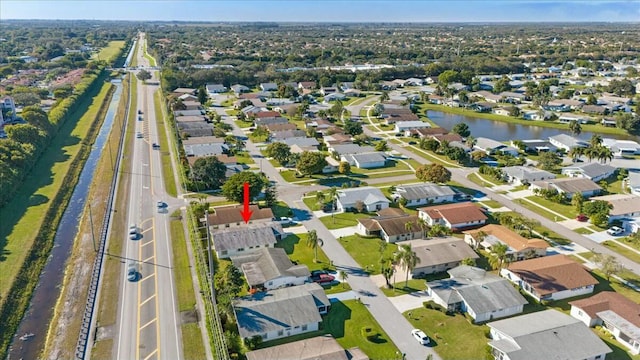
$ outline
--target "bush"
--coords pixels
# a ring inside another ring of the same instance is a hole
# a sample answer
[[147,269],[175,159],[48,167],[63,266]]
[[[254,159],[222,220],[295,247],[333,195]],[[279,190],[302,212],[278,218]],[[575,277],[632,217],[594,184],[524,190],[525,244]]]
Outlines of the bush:
[[447,309],[436,303],[432,300],[431,301],[425,302],[423,303],[427,309],[431,309],[442,312],[446,314],[447,313]]

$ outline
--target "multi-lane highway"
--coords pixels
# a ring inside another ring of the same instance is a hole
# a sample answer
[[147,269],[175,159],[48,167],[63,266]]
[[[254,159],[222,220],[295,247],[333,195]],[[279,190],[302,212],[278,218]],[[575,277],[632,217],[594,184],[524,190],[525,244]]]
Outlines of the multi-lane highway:
[[[123,253],[121,289],[118,297],[119,311],[114,353],[116,359],[165,359],[178,360],[183,358],[178,310],[175,292],[175,283],[172,270],[172,260],[169,225],[169,215],[173,210],[173,205],[165,191],[162,174],[160,151],[153,148],[152,144],[159,143],[156,116],[163,116],[155,113],[153,97],[159,86],[146,84],[137,80],[131,86],[137,86],[138,93],[137,104],[130,110],[136,112],[131,164],[129,171],[130,183],[128,204],[119,204],[118,209],[122,211],[126,210],[129,224],[136,226],[137,239],[130,239],[128,231],[122,234],[126,242]],[[149,65],[143,55],[144,35],[142,34],[138,46],[138,64],[145,66]],[[130,281],[127,277],[127,269],[133,263],[138,272],[136,280]],[[169,208],[158,211],[157,201],[169,202]],[[153,78],[150,82],[156,83]]]

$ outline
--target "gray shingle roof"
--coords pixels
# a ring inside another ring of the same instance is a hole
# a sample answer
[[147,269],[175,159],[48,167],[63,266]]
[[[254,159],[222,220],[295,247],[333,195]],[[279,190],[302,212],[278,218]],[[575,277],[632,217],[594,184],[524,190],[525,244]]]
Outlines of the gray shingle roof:
[[374,162],[381,162],[379,161],[385,162],[386,158],[383,153],[379,152],[373,152],[369,153],[365,153],[348,155],[349,156],[355,161],[360,164],[362,164]]
[[229,147],[225,144],[215,143],[210,143],[208,144],[198,144],[184,145],[184,149],[186,156],[208,156],[219,155],[227,152]]
[[456,194],[451,188],[447,186],[439,185],[432,183],[424,183],[422,184],[402,185],[396,187],[396,193],[402,197],[408,200],[412,200],[427,199],[434,197],[452,196]]
[[281,141],[290,146],[297,145],[301,147],[318,146],[319,142],[315,138],[301,137],[293,137],[289,138],[286,138]]
[[365,205],[369,204],[373,204],[377,202],[384,202],[391,203],[378,188],[367,186],[368,187],[363,187],[348,189],[342,189],[338,190],[338,200],[343,204],[353,204],[358,201],[362,201]]
[[258,246],[271,245],[276,243],[275,233],[282,233],[282,228],[280,224],[273,222],[249,224],[247,226],[230,228],[218,229],[212,232],[213,243],[216,251],[233,250],[240,248],[246,248]]
[[562,170],[563,173],[569,171],[574,172],[581,172],[586,176],[590,178],[598,177],[609,173],[613,173],[617,169],[612,166],[595,162],[585,163],[564,167]]
[[306,265],[294,265],[287,255],[284,249],[280,248],[261,248],[258,252],[250,254],[232,257],[232,261],[235,266],[242,269],[249,285],[253,286],[267,283],[268,281],[282,277],[290,276],[295,277],[310,277],[310,272]]
[[581,359],[592,358],[597,355],[610,353],[611,349],[581,321],[558,311],[552,309],[519,316],[489,323],[489,327],[507,336],[500,340],[488,342],[491,346],[505,353],[512,360],[565,359]]
[[433,281],[427,283],[429,288],[444,300],[443,296],[449,298],[448,304],[453,304],[459,301],[458,299],[464,300],[475,313],[484,313],[512,307],[527,304],[527,301],[507,280],[478,268],[462,265],[448,271],[452,278]]
[[489,138],[479,137],[476,140],[475,147],[479,148],[480,149],[490,150],[495,149],[501,147],[505,147],[506,145],[498,141]]
[[357,154],[364,153],[375,152],[374,148],[370,146],[360,146],[356,144],[346,144],[342,145],[334,145],[332,146],[333,150],[337,152],[339,155],[352,154]]
[[543,179],[555,178],[555,175],[547,171],[538,169],[533,167],[521,166],[512,166],[508,167],[505,167],[501,169],[503,173],[515,179],[530,181]]
[[[412,244],[412,248],[421,260],[415,268],[427,267],[450,263],[460,261],[466,258],[476,259],[480,257],[461,239],[450,237],[449,238],[426,240],[414,240],[407,242]],[[406,243],[401,241],[398,245]]]
[[252,296],[239,299],[235,301],[234,305],[240,336],[244,338],[260,335],[270,331],[282,330],[321,321],[322,319],[318,310],[318,306],[329,306],[330,302],[321,286],[315,283],[307,284],[258,293]]

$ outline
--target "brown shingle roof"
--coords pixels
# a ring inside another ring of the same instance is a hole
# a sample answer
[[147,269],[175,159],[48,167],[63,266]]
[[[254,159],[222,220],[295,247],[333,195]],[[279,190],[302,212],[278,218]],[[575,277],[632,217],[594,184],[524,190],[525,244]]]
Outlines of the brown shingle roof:
[[453,133],[450,133],[442,135],[437,135],[431,136],[439,142],[445,141],[445,140],[449,142],[458,141],[462,141],[462,137],[460,135]]
[[570,302],[569,304],[583,310],[592,318],[596,318],[598,312],[609,310],[613,311],[621,317],[635,325],[640,327],[640,305],[618,293],[610,291],[604,291],[591,297]]
[[[239,205],[235,206],[218,207],[214,208],[215,212],[214,214],[209,214],[208,220],[210,226],[244,222],[243,218],[241,214],[242,206]],[[273,211],[269,208],[264,208],[260,209],[257,205],[250,205],[249,210],[253,212],[250,220],[255,220],[270,219],[274,218]]]
[[281,115],[279,112],[275,111],[262,111],[255,114],[256,119],[257,118],[263,118],[280,117]]
[[570,178],[566,178],[552,179],[540,181],[536,181],[531,184],[535,184],[534,185],[544,189],[554,189],[556,187],[563,192],[571,194],[579,192],[581,193],[584,192],[602,190],[600,186],[591,180],[586,178],[578,178],[572,177]]
[[402,209],[398,208],[389,207],[377,211],[377,215],[380,216],[405,216],[407,215]]
[[[358,221],[370,231],[375,230],[382,230],[389,236],[395,236],[399,235],[419,232],[420,228],[417,215],[407,215],[405,216],[397,216],[381,218],[358,219]],[[411,223],[412,227],[409,232],[406,228],[406,223]]]
[[563,254],[556,255],[521,261],[512,263],[508,266],[508,270],[518,275],[524,281],[530,284],[540,296],[565,290],[578,288],[590,285],[595,285],[599,283],[583,266]]
[[465,223],[475,221],[487,220],[487,216],[482,211],[479,207],[470,202],[464,202],[460,203],[456,203],[419,208],[419,211],[424,212],[432,219],[446,219],[449,223],[454,224]]
[[489,224],[478,229],[466,232],[475,238],[481,231],[487,234],[497,237],[498,239],[517,251],[523,250],[527,248],[536,248],[545,249],[549,246],[543,239],[528,239],[513,231],[503,226],[495,224]]
[[276,124],[268,124],[264,125],[267,129],[268,131],[272,132],[283,131],[292,130],[296,130],[297,128],[295,124],[291,123],[280,123]]

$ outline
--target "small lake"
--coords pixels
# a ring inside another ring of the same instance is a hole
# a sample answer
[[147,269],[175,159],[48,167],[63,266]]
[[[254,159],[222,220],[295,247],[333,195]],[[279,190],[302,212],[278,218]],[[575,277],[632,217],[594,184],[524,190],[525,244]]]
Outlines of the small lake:
[[[543,127],[532,125],[530,126],[496,121],[487,119],[448,113],[437,111],[427,110],[427,117],[436,124],[446,129],[451,130],[457,123],[465,123],[469,126],[472,136],[476,138],[481,137],[489,138],[503,142],[503,141],[533,139],[547,139],[548,137],[560,134],[571,134],[566,130]],[[622,139],[638,139],[637,137],[629,135],[617,135],[603,134],[602,137]],[[577,137],[586,140],[590,139],[593,133],[589,132],[583,132]]]

